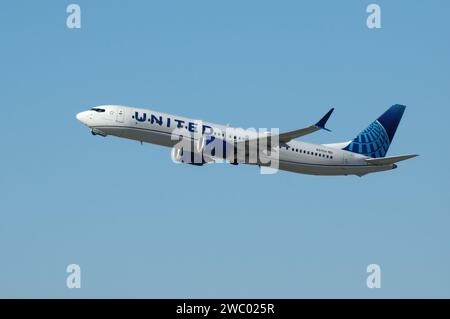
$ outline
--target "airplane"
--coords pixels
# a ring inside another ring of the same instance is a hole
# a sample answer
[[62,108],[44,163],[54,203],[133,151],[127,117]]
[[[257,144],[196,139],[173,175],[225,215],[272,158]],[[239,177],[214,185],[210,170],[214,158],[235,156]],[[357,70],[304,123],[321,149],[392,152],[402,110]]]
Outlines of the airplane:
[[176,162],[201,166],[205,164],[222,161],[232,164],[250,164],[262,167],[273,167],[276,162],[276,169],[303,174],[331,176],[348,175],[363,176],[367,174],[395,169],[398,162],[418,156],[417,154],[410,154],[386,157],[387,152],[395,134],[406,107],[397,103],[391,107],[352,140],[346,142],[329,144],[311,144],[295,139],[320,130],[330,131],[325,125],[335,108],[330,109],[317,123],[300,129],[286,132],[255,132],[255,130],[237,128],[145,109],[116,105],[100,105],[76,114],[76,118],[90,129],[92,134],[105,137],[109,135],[172,148],[172,159]]

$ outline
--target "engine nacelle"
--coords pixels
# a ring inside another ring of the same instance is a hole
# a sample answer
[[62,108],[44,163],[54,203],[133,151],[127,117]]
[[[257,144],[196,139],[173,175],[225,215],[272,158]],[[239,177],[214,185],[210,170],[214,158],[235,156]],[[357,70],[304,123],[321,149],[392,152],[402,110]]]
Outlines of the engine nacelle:
[[175,162],[193,165],[200,166],[201,166],[207,163],[204,159],[202,153],[200,152],[194,152],[186,151],[181,148],[173,147],[171,156],[173,161]]

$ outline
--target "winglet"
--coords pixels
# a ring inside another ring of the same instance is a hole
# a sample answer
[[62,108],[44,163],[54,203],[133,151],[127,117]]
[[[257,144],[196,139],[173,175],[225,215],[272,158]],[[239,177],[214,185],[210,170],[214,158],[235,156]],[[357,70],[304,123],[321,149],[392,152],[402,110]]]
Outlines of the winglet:
[[327,131],[331,131],[329,129],[325,128],[325,125],[334,110],[334,108],[331,108],[330,111],[323,116],[315,125],[317,127],[321,129],[323,129]]

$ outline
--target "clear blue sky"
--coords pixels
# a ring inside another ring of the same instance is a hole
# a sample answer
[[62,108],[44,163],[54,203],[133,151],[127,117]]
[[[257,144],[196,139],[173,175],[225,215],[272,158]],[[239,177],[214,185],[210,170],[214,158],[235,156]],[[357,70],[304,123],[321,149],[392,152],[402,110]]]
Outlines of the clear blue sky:
[[[376,1],[382,8],[382,30],[369,30],[366,26],[366,1],[76,1],[82,8],[82,29],[70,31],[66,26],[68,1],[10,1],[2,3],[0,13],[0,104],[1,108],[0,241],[0,297],[353,297],[450,297],[450,187],[448,133],[450,90],[450,5],[448,1]],[[181,115],[245,127],[276,127],[289,131],[315,122],[332,106],[336,109],[328,124],[332,132],[319,132],[305,138],[308,142],[329,143],[349,140],[395,102],[408,106],[388,155],[418,152],[422,156],[402,163],[396,171],[360,177],[316,177],[283,172],[273,175],[260,175],[257,168],[248,166],[214,165],[203,167],[172,164],[169,149],[111,137],[93,137],[75,118],[76,113],[95,105],[111,103],[145,107]],[[382,289],[372,290],[366,288],[366,266],[375,262],[382,267]],[[66,289],[66,265],[78,263],[82,270],[82,289]]]

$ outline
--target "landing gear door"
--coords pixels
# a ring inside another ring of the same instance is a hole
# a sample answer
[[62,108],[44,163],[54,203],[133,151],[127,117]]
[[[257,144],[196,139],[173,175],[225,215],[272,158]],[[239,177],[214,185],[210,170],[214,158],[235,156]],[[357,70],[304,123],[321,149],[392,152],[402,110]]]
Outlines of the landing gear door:
[[124,109],[119,107],[117,110],[116,118],[116,122],[123,123],[124,121],[125,114],[123,113],[125,113]]

